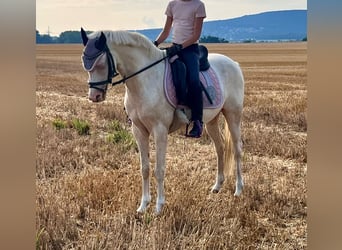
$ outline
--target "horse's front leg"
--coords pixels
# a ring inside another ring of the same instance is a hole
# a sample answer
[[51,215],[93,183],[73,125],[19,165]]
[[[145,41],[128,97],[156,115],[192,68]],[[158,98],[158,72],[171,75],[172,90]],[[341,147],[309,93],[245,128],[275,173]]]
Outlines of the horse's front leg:
[[144,129],[140,129],[133,124],[133,133],[136,139],[138,146],[140,154],[141,176],[142,174],[142,192],[141,203],[138,209],[137,208],[137,212],[142,213],[145,211],[148,205],[151,200],[150,191],[149,165],[149,136],[148,132],[143,130]]
[[159,128],[154,129],[154,135],[156,147],[156,161],[155,172],[155,177],[157,181],[157,196],[156,207],[155,211],[157,215],[158,214],[162,211],[163,206],[165,203],[164,185],[165,167],[166,158],[167,140],[167,136],[168,132],[167,128],[166,128],[162,126],[157,127]]

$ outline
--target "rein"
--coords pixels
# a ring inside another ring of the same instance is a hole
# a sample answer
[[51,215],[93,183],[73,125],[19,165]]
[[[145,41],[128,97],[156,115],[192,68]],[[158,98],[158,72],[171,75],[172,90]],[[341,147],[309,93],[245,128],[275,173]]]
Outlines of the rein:
[[126,77],[124,77],[120,80],[110,84],[112,84],[112,86],[122,83],[125,83],[125,81],[135,76],[136,75],[137,75],[159,63],[167,58],[169,56],[166,56],[162,58],[145,67],[134,73]]

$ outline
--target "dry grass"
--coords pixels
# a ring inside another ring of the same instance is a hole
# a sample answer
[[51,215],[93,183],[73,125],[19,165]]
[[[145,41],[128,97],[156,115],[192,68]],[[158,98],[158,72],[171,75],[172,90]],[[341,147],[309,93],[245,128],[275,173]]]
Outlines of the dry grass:
[[[167,203],[161,216],[155,217],[152,203],[145,215],[137,215],[135,211],[140,200],[141,189],[138,154],[135,145],[118,140],[108,140],[108,136],[113,133],[117,125],[124,132],[129,130],[123,106],[124,85],[110,89],[106,103],[94,104],[87,101],[87,74],[82,70],[80,59],[82,47],[78,45],[37,45],[37,110],[36,221],[37,249],[303,249],[307,248],[307,187],[306,182],[307,158],[306,154],[307,134],[306,114],[307,110],[306,61],[306,43],[285,43],[281,44],[227,44],[208,45],[209,51],[228,55],[239,62],[245,75],[245,101],[242,127],[244,146],[243,170],[246,186],[241,197],[233,198],[234,180],[230,177],[218,194],[211,194],[210,189],[215,180],[216,162],[214,147],[206,134],[199,140],[184,139],[182,130],[169,136],[165,190]],[[80,134],[72,126],[56,129],[56,122],[69,123],[76,119],[89,123],[89,134]],[[155,202],[155,183],[152,177],[152,197]],[[151,161],[155,153],[152,145]]]

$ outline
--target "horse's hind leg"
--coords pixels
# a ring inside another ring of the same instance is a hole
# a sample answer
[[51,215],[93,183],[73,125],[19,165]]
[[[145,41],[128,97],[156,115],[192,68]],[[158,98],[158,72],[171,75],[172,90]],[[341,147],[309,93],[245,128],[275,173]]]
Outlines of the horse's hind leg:
[[236,187],[234,195],[238,197],[241,193],[244,185],[243,182],[241,168],[242,147],[241,134],[241,119],[242,111],[240,110],[232,110],[228,111],[223,109],[223,113],[229,126],[229,129],[233,143],[234,151],[234,157],[236,168]]
[[214,193],[220,192],[219,191],[224,181],[224,146],[223,144],[218,122],[219,120],[219,115],[217,115],[213,120],[206,124],[206,129],[209,135],[213,141],[214,143],[217,155],[217,171],[216,182],[211,191]]
[[150,191],[150,187],[149,166],[149,136],[147,132],[148,131],[142,131],[133,124],[133,133],[136,139],[138,146],[140,154],[141,173],[142,177],[142,192],[141,203],[138,209],[137,208],[137,212],[142,213],[146,210],[147,206],[151,200]]

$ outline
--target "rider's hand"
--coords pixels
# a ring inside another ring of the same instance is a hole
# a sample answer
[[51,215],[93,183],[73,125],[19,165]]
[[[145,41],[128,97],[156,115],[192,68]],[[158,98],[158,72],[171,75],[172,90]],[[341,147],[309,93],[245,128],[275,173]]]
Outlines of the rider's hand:
[[157,48],[158,46],[159,45],[157,41],[155,40],[153,43]]
[[182,50],[182,45],[180,44],[173,44],[172,46],[166,49],[167,55],[168,57],[172,57],[178,53]]

